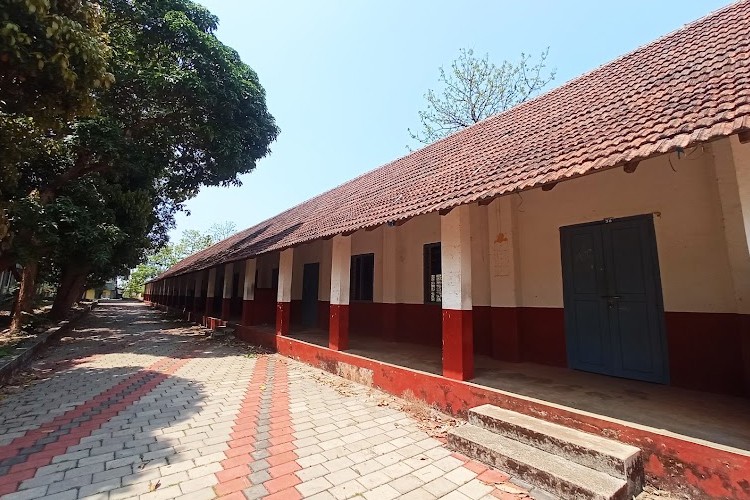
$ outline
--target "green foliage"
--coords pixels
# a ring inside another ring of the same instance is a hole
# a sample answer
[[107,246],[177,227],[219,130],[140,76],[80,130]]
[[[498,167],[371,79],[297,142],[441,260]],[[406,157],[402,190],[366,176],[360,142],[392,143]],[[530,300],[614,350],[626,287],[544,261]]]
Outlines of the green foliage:
[[0,111],[13,115],[31,116],[43,126],[49,126],[59,118],[70,119],[80,114],[88,114],[94,110],[95,100],[91,90],[100,87],[107,87],[114,82],[114,75],[108,71],[108,62],[111,54],[106,35],[102,30],[103,12],[96,2],[81,0],[0,0]]
[[422,128],[421,132],[408,131],[411,138],[424,144],[428,144],[489,117],[495,115],[527,100],[535,95],[555,78],[555,69],[547,71],[548,49],[543,52],[536,63],[532,62],[530,56],[522,53],[519,62],[502,61],[500,67],[490,62],[487,54],[483,57],[476,57],[471,49],[461,49],[458,58],[454,60],[448,70],[440,66],[438,80],[442,88],[437,92],[430,88],[424,96],[427,101],[427,109],[419,112],[419,116]]
[[[252,170],[279,132],[265,104],[265,94],[254,71],[241,60],[235,51],[221,43],[214,34],[218,20],[204,8],[189,0],[0,0],[0,144],[4,154],[0,156],[0,267],[18,262],[38,262],[49,280],[79,285],[81,273],[86,273],[91,284],[125,273],[166,243],[176,212],[205,185],[240,185],[239,176]],[[196,241],[185,253],[204,246],[205,241]]]
[[148,256],[146,262],[138,265],[130,274],[129,278],[124,288],[126,297],[135,297],[143,293],[145,282],[157,276],[188,256],[198,252],[226,238],[235,232],[236,226],[232,221],[213,224],[205,234],[195,230],[184,230],[178,243],[168,244]]
[[[108,15],[105,27],[110,36],[117,55],[112,62],[118,83],[102,99],[102,114],[121,135],[118,139],[127,145],[127,151],[138,148],[149,158],[166,196],[179,204],[195,195],[200,187],[206,185],[240,185],[238,176],[252,170],[257,160],[269,154],[269,146],[279,132],[265,105],[265,93],[254,71],[241,60],[236,52],[219,41],[214,34],[218,20],[202,7],[188,0],[103,0]],[[102,123],[94,123],[89,138],[98,132]]]
[[0,152],[0,255],[7,265],[8,253],[14,244],[15,231],[11,226],[13,202],[29,197],[34,189],[16,192],[24,177],[27,185],[35,181],[37,185],[54,175],[54,171],[26,171],[41,155],[48,154],[54,157],[66,125],[77,116],[90,115],[95,111],[96,88],[106,88],[114,82],[114,76],[107,70],[111,52],[106,34],[102,30],[103,15],[98,3],[82,0],[0,0]]

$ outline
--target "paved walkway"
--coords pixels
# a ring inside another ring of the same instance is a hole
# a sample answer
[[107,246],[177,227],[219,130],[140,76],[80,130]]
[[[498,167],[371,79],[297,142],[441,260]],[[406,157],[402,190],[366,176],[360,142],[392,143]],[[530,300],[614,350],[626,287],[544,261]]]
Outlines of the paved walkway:
[[400,410],[410,405],[275,354],[256,354],[242,344],[209,340],[198,328],[172,322],[141,304],[112,302],[98,307],[75,331],[48,350],[16,387],[5,388],[0,403],[0,496],[3,500],[43,498],[54,500],[85,498],[196,499],[223,498],[340,499],[355,497],[369,500],[453,498],[525,498],[526,490],[509,481],[508,476],[448,450],[441,440],[430,436],[418,412]]

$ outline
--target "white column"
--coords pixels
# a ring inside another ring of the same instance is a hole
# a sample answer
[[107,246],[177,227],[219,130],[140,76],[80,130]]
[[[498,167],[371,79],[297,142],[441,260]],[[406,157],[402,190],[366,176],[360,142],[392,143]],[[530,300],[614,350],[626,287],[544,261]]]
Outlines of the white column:
[[293,248],[282,250],[279,259],[279,266],[278,289],[277,302],[287,303],[291,302],[292,279],[293,265]]
[[224,268],[224,275],[222,295],[222,304],[220,317],[224,320],[228,320],[231,314],[231,302],[233,290],[233,275],[234,267],[233,263],[227,263]]
[[344,350],[348,349],[349,328],[350,269],[351,265],[351,236],[345,236],[337,235],[332,240],[331,263],[331,283],[329,315],[329,348],[335,350]]
[[443,309],[472,311],[471,276],[471,243],[469,206],[461,206],[454,209],[446,215],[441,217],[441,251],[442,283],[442,303]]
[[256,258],[252,258],[246,260],[245,267],[245,276],[244,281],[243,300],[247,301],[254,300],[255,281],[257,262]]
[[215,291],[216,273],[216,268],[211,268],[208,273],[207,282],[207,291],[205,303],[205,312],[204,316],[211,317],[215,317],[214,304]]
[[225,299],[231,299],[233,290],[232,291],[234,266],[232,262],[225,265],[224,272],[223,293],[222,297]]
[[512,197],[506,196],[494,200],[488,206],[489,252],[491,306],[500,307],[515,307],[519,305],[519,289],[517,261],[516,215]]
[[461,206],[455,208],[446,215],[441,217],[441,261],[442,283],[442,326],[443,348],[443,376],[459,380],[468,380],[474,377],[472,292],[471,279],[471,249],[470,210],[468,206]]
[[242,317],[241,324],[248,326],[254,324],[254,298],[257,261],[255,258],[250,258],[245,261],[245,268],[243,288]]
[[393,304],[397,303],[397,232],[397,227],[390,227],[386,225],[383,228],[383,252],[382,259],[383,265],[382,272],[382,303]]
[[521,361],[520,342],[520,267],[517,231],[516,210],[517,201],[511,196],[504,196],[494,200],[487,206],[488,214],[491,323],[493,357],[510,361]]
[[724,223],[724,233],[732,275],[737,312],[741,314],[750,314],[750,144],[741,144],[736,135],[713,143],[716,173]]
[[746,394],[750,394],[750,143],[741,144],[736,135],[713,143],[714,160],[724,225],[724,233],[732,279],[742,354],[742,369]]
[[330,284],[332,259],[331,255],[332,249],[332,240],[323,240],[321,243],[320,266],[320,274],[318,294],[320,301],[325,301],[330,303],[330,292],[331,288]]
[[216,268],[211,268],[208,273],[207,284],[207,291],[206,298],[214,298],[215,296]]
[[383,338],[390,340],[397,340],[398,336],[397,314],[398,292],[398,227],[385,225],[382,229],[383,233],[382,268],[382,326],[381,324]]
[[197,271],[194,276],[194,297],[193,310],[197,312],[200,310],[200,303],[203,299],[202,287],[203,271]]
[[332,247],[331,286],[330,303],[333,305],[349,305],[350,287],[351,245],[351,236],[339,236],[334,237],[332,241]]
[[276,323],[276,335],[287,335],[289,331],[291,312],[290,307],[292,286],[293,264],[293,257],[294,253],[293,248],[289,248],[280,252],[277,302]]
[[181,280],[183,285],[182,287],[183,291],[182,292],[183,302],[182,306],[183,310],[189,309],[188,300],[189,302],[189,281],[190,283],[189,275],[181,275]]

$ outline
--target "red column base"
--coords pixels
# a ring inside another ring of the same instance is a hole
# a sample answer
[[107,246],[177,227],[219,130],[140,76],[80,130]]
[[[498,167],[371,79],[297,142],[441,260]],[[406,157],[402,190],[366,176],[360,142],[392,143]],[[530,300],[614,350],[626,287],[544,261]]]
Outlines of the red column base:
[[348,349],[349,339],[349,305],[330,304],[329,309],[330,313],[329,320],[329,348],[333,350],[340,351]]
[[458,310],[442,309],[442,337],[443,377],[464,381],[472,379],[474,375],[473,330],[473,314],[471,310]]
[[281,336],[286,336],[289,334],[291,311],[291,304],[288,302],[277,302],[276,317],[276,335]]
[[242,325],[249,326],[253,325],[254,317],[253,319],[254,300],[243,300],[242,320],[241,321]]
[[230,316],[231,312],[231,299],[229,298],[223,298],[222,301],[221,319],[226,320],[228,320]]
[[384,339],[392,341],[397,339],[397,304],[389,303],[382,303],[382,330]]

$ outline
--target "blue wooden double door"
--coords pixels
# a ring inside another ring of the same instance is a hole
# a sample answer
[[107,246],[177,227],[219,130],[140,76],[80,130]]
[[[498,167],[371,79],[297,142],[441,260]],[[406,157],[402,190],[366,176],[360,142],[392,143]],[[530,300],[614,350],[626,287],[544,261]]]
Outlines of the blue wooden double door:
[[566,339],[569,365],[575,369],[652,382],[664,383],[668,382],[668,372],[659,267],[652,215],[615,219],[561,228],[561,237]]

